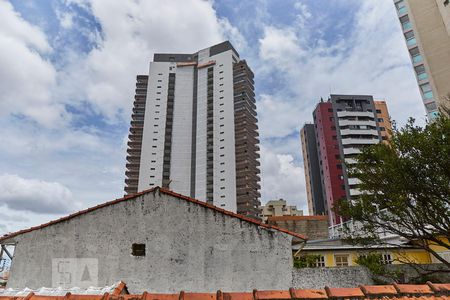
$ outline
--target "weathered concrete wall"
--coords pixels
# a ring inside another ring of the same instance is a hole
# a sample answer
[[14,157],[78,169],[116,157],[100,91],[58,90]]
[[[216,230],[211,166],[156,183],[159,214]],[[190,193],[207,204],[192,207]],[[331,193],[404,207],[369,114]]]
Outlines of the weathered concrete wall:
[[287,229],[294,232],[304,235],[310,240],[323,239],[328,239],[329,234],[328,225],[328,218],[325,216],[277,216],[273,217],[269,217],[267,223],[270,225],[274,225],[278,227]]
[[[250,291],[254,289],[288,289],[292,281],[292,264],[291,241],[292,237],[281,232],[264,229],[250,223],[177,198],[156,192],[143,195],[131,200],[118,203],[77,217],[70,220],[14,237],[17,242],[8,287],[17,288],[35,288],[52,285],[52,258],[98,258],[98,286],[106,286],[121,280],[126,282],[131,293],[140,293],[145,290],[153,292],[196,291],[214,292],[219,289],[229,291]],[[135,257],[131,255],[132,243],[146,243],[146,257]]]
[[[401,265],[386,265],[387,271],[392,272],[397,276],[401,283],[425,283],[426,281],[430,281],[434,283],[446,283],[450,282],[450,275],[449,271],[444,264],[430,264],[416,265],[414,266],[406,264]],[[387,283],[391,283],[394,281],[390,278],[382,277],[376,277],[376,280]]]
[[367,268],[357,266],[359,267],[347,267],[325,268],[293,268],[292,277],[292,285],[294,288],[317,289],[322,289],[326,286],[339,288],[340,287],[356,287],[360,285],[369,285],[373,284],[371,274]]

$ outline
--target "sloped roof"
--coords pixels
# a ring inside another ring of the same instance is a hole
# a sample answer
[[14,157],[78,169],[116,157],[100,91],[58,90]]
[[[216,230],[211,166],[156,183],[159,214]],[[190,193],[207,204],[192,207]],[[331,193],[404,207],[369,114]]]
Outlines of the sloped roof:
[[384,299],[382,300],[390,299],[413,300],[417,299],[428,300],[448,300],[450,295],[450,283],[444,284],[434,284],[429,282],[424,285],[400,285],[362,286],[355,288],[333,288],[325,287],[325,289],[302,289],[276,290],[245,292],[223,292],[219,290],[215,293],[194,293],[181,291],[174,294],[156,294],[145,292],[143,294],[133,295],[127,294],[126,286],[124,284],[122,290],[117,289],[112,293],[85,295],[80,296],[68,293],[64,296],[40,296],[30,293],[25,296],[22,295],[17,297],[0,295],[0,300],[290,300],[309,299],[313,300],[322,299]]
[[83,210],[44,224],[4,235],[5,236],[0,237],[0,242],[5,241],[14,237],[50,226],[62,222],[75,218],[81,215],[89,213],[93,211],[125,201],[129,201],[145,194],[158,192],[164,194],[172,196],[181,200],[190,202],[215,211],[247,222],[271,230],[276,230],[290,235],[303,240],[307,240],[307,237],[297,233],[271,225],[266,224],[251,218],[228,211],[205,202],[188,197],[160,187],[156,187],[135,194],[126,196],[122,198],[117,199]]

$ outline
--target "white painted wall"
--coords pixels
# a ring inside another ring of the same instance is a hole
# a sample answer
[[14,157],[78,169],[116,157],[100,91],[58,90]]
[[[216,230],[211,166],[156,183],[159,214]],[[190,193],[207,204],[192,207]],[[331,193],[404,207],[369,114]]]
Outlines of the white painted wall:
[[193,82],[194,70],[193,66],[187,66],[183,67],[178,67],[176,71],[175,86],[175,94],[173,118],[172,139],[171,165],[170,172],[171,183],[169,187],[178,193],[189,196],[190,195],[191,175],[192,126],[193,92]]
[[138,192],[154,186],[162,186],[162,175],[164,148],[165,122],[166,117],[167,99],[168,76],[171,63],[159,62],[151,62],[150,66],[147,95],[143,135],[141,159],[138,188]]
[[202,68],[198,70],[197,99],[197,120],[196,143],[196,169],[195,198],[199,200],[206,201],[206,172],[207,162],[206,158],[207,152],[206,148],[207,138],[207,68]]
[[234,90],[233,81],[232,50],[215,55],[210,58],[216,61],[214,68],[214,191],[213,204],[224,209],[235,212],[237,211],[236,194],[235,134],[234,121]]
[[[261,227],[257,225],[163,193],[151,192],[141,196],[96,210],[56,224],[15,237],[9,242],[17,242],[8,287],[15,288],[31,288],[50,287],[52,283],[52,258],[90,258],[98,260],[98,286],[110,285],[123,280],[131,293],[142,293],[146,291],[157,293],[190,292],[247,291],[268,289],[287,290],[292,284],[292,237],[282,232]],[[131,255],[132,243],[141,243],[146,245],[146,257],[136,257]]]

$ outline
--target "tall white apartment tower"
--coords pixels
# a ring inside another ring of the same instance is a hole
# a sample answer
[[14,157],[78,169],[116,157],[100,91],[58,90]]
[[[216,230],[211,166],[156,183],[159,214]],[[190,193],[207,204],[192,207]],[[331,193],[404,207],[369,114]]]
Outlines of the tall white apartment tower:
[[394,0],[395,5],[403,33],[414,69],[416,77],[429,120],[433,120],[437,117],[440,107],[445,114],[445,108],[450,109],[450,4],[450,0]]
[[240,59],[237,50],[227,41],[191,54],[155,54],[148,75],[137,76],[136,93],[129,136],[125,193],[131,194],[156,186],[161,186],[182,194],[207,202],[224,209],[253,217],[259,217],[260,196],[259,157],[259,138],[255,100],[253,74],[245,61]]

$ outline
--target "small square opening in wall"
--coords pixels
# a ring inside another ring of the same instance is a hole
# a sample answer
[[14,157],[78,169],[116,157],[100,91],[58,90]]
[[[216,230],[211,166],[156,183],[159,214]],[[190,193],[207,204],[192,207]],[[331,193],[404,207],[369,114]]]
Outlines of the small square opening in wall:
[[139,244],[133,243],[132,246],[132,255],[135,256],[145,256],[146,254],[145,244]]

